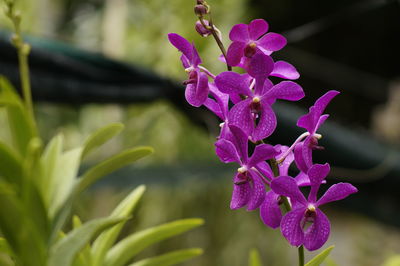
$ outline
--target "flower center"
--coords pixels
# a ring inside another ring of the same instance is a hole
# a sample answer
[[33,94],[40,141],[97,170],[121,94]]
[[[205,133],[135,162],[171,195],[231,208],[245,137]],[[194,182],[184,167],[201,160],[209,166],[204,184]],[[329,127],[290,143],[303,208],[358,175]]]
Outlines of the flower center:
[[246,166],[243,166],[239,168],[238,167],[237,171],[242,174],[246,173],[248,170]]
[[244,55],[249,58],[250,58],[255,54],[257,50],[256,48],[257,46],[255,42],[250,42],[252,43],[247,44],[244,50]]
[[310,212],[315,212],[316,211],[316,207],[312,204],[309,204],[307,208],[307,211]]

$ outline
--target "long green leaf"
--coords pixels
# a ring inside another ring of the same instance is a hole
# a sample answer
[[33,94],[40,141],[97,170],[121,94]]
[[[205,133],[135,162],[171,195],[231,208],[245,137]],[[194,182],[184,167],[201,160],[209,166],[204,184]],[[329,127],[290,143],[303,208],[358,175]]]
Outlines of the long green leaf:
[[304,266],[317,266],[321,265],[324,261],[329,255],[332,250],[333,250],[334,246],[333,245],[327,248],[317,255]]
[[7,182],[12,183],[21,184],[23,170],[21,158],[9,147],[5,144],[1,142],[0,143],[0,176],[4,177]]
[[25,155],[29,142],[33,137],[37,136],[37,130],[33,122],[27,112],[22,102],[22,100],[11,84],[6,78],[0,76],[0,103],[6,105],[7,112],[8,118],[8,124],[10,128],[12,135],[14,144],[17,149],[21,155]]
[[203,219],[183,219],[185,220],[180,220],[158,226],[141,231],[129,236],[118,243],[107,253],[104,265],[109,266],[121,266],[129,262],[130,259],[138,253],[147,247],[155,243],[159,242],[163,240],[182,233],[199,226],[203,224]]
[[257,249],[252,249],[250,252],[249,256],[249,260],[248,265],[251,266],[262,266],[262,264],[261,260],[260,255]]
[[102,177],[112,172],[148,155],[152,153],[153,149],[150,147],[136,147],[138,148],[129,149],[111,157],[91,168],[84,173],[82,177],[79,181],[79,191],[82,191],[98,180]]
[[[103,261],[107,251],[109,250],[116,240],[121,230],[125,223],[122,222],[105,231],[94,241],[92,249],[93,265],[95,266],[99,266],[103,265]],[[142,185],[134,190],[118,205],[110,216],[111,217],[123,217],[130,216],[137,205],[145,190],[145,186]]]
[[82,159],[88,155],[91,152],[108,141],[109,140],[120,133],[123,130],[124,126],[122,123],[113,123],[108,125],[97,130],[89,136],[85,142],[84,147],[82,154]]
[[[78,254],[75,258],[74,262],[73,262],[72,266],[87,266],[92,265],[91,247],[89,243],[87,243],[84,247]],[[74,229],[76,229],[82,226],[82,222],[78,216],[76,215],[74,215],[72,220],[73,228]]]
[[92,239],[101,232],[106,229],[126,219],[123,218],[111,218],[107,217],[93,220],[84,224],[80,227],[72,231],[58,242],[54,246],[51,251],[48,266],[70,266],[78,252]]
[[56,215],[58,211],[65,203],[73,192],[73,190],[76,180],[80,164],[80,160],[81,156],[82,148],[78,148],[68,151],[62,154],[57,161],[54,176],[51,177],[50,184],[49,188],[51,192],[51,201],[50,203],[49,214],[52,219]]
[[192,249],[187,249],[166,253],[166,254],[155,257],[142,260],[134,263],[129,266],[168,266],[177,264],[186,261],[202,254],[203,253],[202,249],[194,248]]

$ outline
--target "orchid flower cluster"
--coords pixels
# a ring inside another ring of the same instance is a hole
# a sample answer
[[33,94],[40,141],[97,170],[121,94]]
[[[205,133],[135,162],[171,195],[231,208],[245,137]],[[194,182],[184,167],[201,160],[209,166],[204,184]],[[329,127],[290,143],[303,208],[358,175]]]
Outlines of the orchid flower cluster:
[[[237,163],[238,168],[233,178],[233,190],[230,208],[235,209],[246,207],[248,211],[258,210],[265,225],[274,229],[279,228],[289,243],[294,246],[303,246],[311,251],[319,249],[327,240],[330,232],[329,220],[319,207],[327,203],[343,199],[358,190],[349,183],[340,183],[330,186],[325,193],[318,199],[317,195],[330,170],[329,164],[314,164],[312,158],[313,150],[322,149],[317,143],[322,136],[316,132],[329,116],[323,113],[328,104],[339,92],[329,91],[317,100],[308,113],[298,119],[297,126],[305,129],[305,133],[299,136],[291,146],[265,144],[267,139],[276,129],[277,119],[272,107],[277,100],[298,101],[305,96],[302,87],[294,81],[300,76],[295,67],[286,61],[274,61],[271,55],[285,46],[287,42],[284,36],[268,31],[269,25],[264,19],[256,19],[247,24],[238,24],[233,26],[229,34],[230,44],[227,50],[219,59],[228,65],[228,70],[237,67],[243,70],[244,74],[228,71],[214,75],[202,65],[202,61],[194,45],[176,33],[170,33],[168,37],[171,44],[180,51],[182,64],[189,77],[183,82],[186,86],[185,96],[188,103],[196,107],[205,106],[221,120],[221,130],[215,145],[217,155],[223,163]],[[203,36],[209,36],[216,28],[206,20],[198,20],[195,28]],[[299,173],[295,176],[289,176],[289,168],[296,164]],[[308,197],[304,197],[301,187],[309,187]],[[283,80],[275,84],[270,80],[272,76]],[[204,9],[199,9],[198,13],[204,14]]]

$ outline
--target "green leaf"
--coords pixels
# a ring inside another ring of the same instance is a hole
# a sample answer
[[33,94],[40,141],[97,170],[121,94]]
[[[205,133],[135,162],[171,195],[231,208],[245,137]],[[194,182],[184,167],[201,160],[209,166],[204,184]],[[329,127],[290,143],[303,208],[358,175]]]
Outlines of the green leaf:
[[101,232],[106,229],[126,219],[120,218],[101,218],[93,220],[84,224],[80,227],[75,229],[68,234],[53,246],[50,252],[50,256],[48,266],[70,266],[78,252],[83,249],[86,244],[93,238]]
[[382,266],[399,266],[400,264],[400,255],[394,255],[392,256],[385,260],[385,261]]
[[[73,263],[73,266],[87,266],[92,265],[91,247],[89,243],[87,243],[83,249],[79,252],[75,259]],[[76,215],[74,215],[72,220],[73,228],[74,229],[76,229],[82,226],[82,222],[78,216]]]
[[[93,265],[95,266],[99,266],[103,265],[104,258],[107,252],[115,242],[125,222],[122,222],[105,231],[94,241],[92,249]],[[115,209],[109,217],[123,217],[130,216],[137,205],[145,190],[145,186],[141,185],[130,193]]]
[[249,256],[249,260],[248,265],[251,266],[262,266],[261,259],[259,253],[257,249],[252,249],[250,252]]
[[81,156],[82,148],[77,148],[63,153],[56,162],[56,167],[53,175],[50,180],[50,185],[48,188],[51,194],[50,199],[49,214],[50,218],[53,218],[61,207],[63,206],[70,197],[73,192],[74,187],[80,164],[80,160]]
[[91,168],[84,173],[82,177],[79,181],[79,191],[82,191],[98,180],[102,177],[137,160],[142,158],[152,153],[153,149],[149,147],[138,147],[132,149],[126,150],[118,154],[111,157]]
[[84,147],[82,154],[82,159],[95,149],[99,147],[115,136],[117,135],[123,130],[124,126],[122,123],[113,123],[108,125],[97,130],[89,136],[85,142]]
[[177,264],[186,261],[202,254],[203,253],[202,249],[194,248],[192,249],[187,249],[166,253],[166,254],[155,257],[142,260],[134,263],[129,266],[168,266]]
[[0,237],[0,253],[4,253],[10,255],[12,255],[13,254],[11,249],[10,248],[6,239]]
[[317,255],[304,266],[318,266],[322,264],[329,255],[332,250],[333,250],[334,246],[333,245],[327,248]]
[[13,138],[13,142],[15,146],[21,155],[25,155],[29,142],[33,137],[37,136],[37,130],[30,116],[24,106],[20,97],[11,84],[4,77],[0,76],[0,104],[4,104],[6,106],[8,118],[8,124],[10,128],[11,134]]
[[159,242],[163,240],[182,233],[199,226],[204,223],[202,219],[183,219],[185,220],[180,220],[154,227],[141,231],[129,236],[122,240],[118,243],[107,253],[106,258],[104,265],[109,266],[121,266],[129,262],[131,258],[147,247],[155,243]]
[[0,176],[4,177],[7,182],[21,185],[22,179],[23,170],[21,158],[9,147],[5,144],[1,142],[0,143]]

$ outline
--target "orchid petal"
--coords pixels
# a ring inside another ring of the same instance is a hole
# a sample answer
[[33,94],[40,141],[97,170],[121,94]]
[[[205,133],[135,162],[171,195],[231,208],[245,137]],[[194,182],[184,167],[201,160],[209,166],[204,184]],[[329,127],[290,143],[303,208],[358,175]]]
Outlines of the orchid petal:
[[273,146],[268,144],[261,144],[256,146],[254,151],[248,163],[247,162],[248,167],[252,167],[263,161],[273,158],[275,155],[276,157],[277,152]]
[[228,115],[228,118],[231,124],[238,127],[243,130],[245,134],[249,136],[252,132],[254,127],[254,123],[253,118],[251,112],[250,106],[252,99],[249,98],[240,102],[239,102],[232,107]]
[[219,74],[215,79],[215,83],[219,90],[224,93],[231,94],[235,93],[249,96],[253,95],[249,88],[250,83],[250,79],[248,75],[241,75],[235,72],[230,71],[226,71]]
[[264,94],[274,86],[274,85],[268,78],[262,77],[258,77],[256,80],[255,89],[254,94],[260,96]]
[[240,158],[235,147],[233,143],[225,139],[220,139],[215,143],[216,149],[216,153],[220,160],[225,163],[236,162],[240,163]]
[[193,48],[191,43],[181,36],[175,33],[169,33],[168,36],[168,38],[171,44],[174,46],[187,57],[188,60],[191,61],[192,57]]
[[331,202],[340,200],[345,198],[351,194],[355,193],[359,190],[352,185],[348,183],[338,183],[333,185],[332,185],[318,201],[317,204],[318,206]]
[[268,31],[269,26],[267,22],[263,19],[254,19],[256,20],[251,21],[249,25],[248,26],[249,36],[251,40],[256,40]]
[[203,105],[212,112],[216,115],[222,120],[224,120],[223,114],[220,107],[216,101],[210,98],[207,98]]
[[201,59],[196,48],[195,47],[193,43],[192,45],[192,52],[191,61],[193,66],[196,67],[202,63]]
[[297,122],[297,126],[304,128],[310,132],[311,133],[315,133],[318,122],[322,114],[331,100],[337,95],[340,93],[337,91],[332,90],[330,91],[329,91],[318,99],[313,106],[309,108],[309,113],[305,115],[301,116]]
[[248,158],[248,135],[244,133],[242,129],[233,125],[229,125],[229,128],[232,134],[232,142],[235,146],[244,164],[247,164]]
[[299,187],[308,186],[310,186],[310,180],[308,176],[308,175],[301,171],[298,175],[294,178],[296,182]]
[[247,42],[249,39],[248,25],[244,24],[237,24],[233,26],[229,34],[229,37],[231,41],[242,42]]
[[182,62],[182,66],[186,69],[190,67],[190,62],[188,58],[184,55],[182,54],[180,58],[181,62]]
[[283,61],[276,61],[274,65],[274,69],[273,70],[270,74],[272,76],[274,76],[286,79],[294,80],[299,78],[300,76],[299,72],[298,72],[294,66],[287,62]]
[[244,49],[246,45],[244,42],[234,42],[228,47],[227,54],[227,60],[229,65],[232,66],[237,66],[240,62],[244,54]]
[[[286,157],[283,162],[281,162],[278,166],[280,175],[284,176],[288,175],[288,171],[290,166],[294,160],[294,157],[293,152],[290,152]],[[277,149],[280,149],[280,153],[275,157],[278,158],[284,154],[289,148],[288,146],[279,145],[275,145],[276,150]]]
[[252,178],[253,184],[250,198],[248,203],[247,210],[249,211],[257,209],[262,203],[264,201],[265,195],[266,193],[264,184],[258,174],[253,171],[254,170],[249,170],[248,173]]
[[267,76],[272,72],[274,67],[274,63],[271,57],[262,53],[258,52],[258,53],[254,54],[250,59],[245,62],[245,68],[250,76],[254,77]]
[[308,175],[310,180],[311,186],[319,186],[329,173],[330,171],[330,165],[327,163],[323,164],[316,164],[311,166],[308,171],[307,174]]
[[[237,209],[241,208],[247,204],[249,200],[251,191],[251,188],[249,182],[245,182],[237,185],[235,183],[234,185],[230,207],[232,209]],[[241,174],[238,173],[234,178],[234,182],[238,182],[242,181]]]
[[312,225],[308,228],[304,234],[304,245],[309,251],[313,251],[318,249],[324,245],[328,238],[330,233],[330,223],[328,219],[324,213],[318,209],[316,209],[316,214]]
[[296,201],[305,205],[307,204],[307,202],[304,196],[299,189],[294,179],[288,176],[280,176],[280,177],[273,179],[271,183],[271,189],[277,194],[282,195],[288,197],[293,201]]
[[300,85],[294,82],[290,81],[282,81],[276,85],[271,88],[264,96],[263,94],[263,99],[268,99],[268,101],[271,105],[276,99],[290,100],[288,101],[295,101],[299,100],[305,96],[304,92]]
[[263,162],[258,163],[255,167],[258,171],[262,173],[263,176],[270,180],[272,180],[273,177],[274,179],[274,175],[271,168],[268,163],[267,164],[264,160]]
[[303,244],[304,240],[304,233],[301,227],[301,223],[304,216],[305,210],[304,208],[298,208],[291,211],[290,211],[282,218],[281,225],[281,231],[283,235],[288,241],[292,246],[299,246]]
[[271,135],[275,129],[277,124],[276,116],[270,105],[261,103],[261,109],[260,118],[258,123],[254,129],[252,136],[252,140],[255,141],[261,140]]
[[262,221],[268,226],[272,228],[278,228],[281,222],[282,218],[282,213],[280,208],[279,203],[280,196],[272,191],[273,190],[271,190],[266,193],[264,201],[260,207],[260,216]]
[[271,32],[265,35],[259,40],[257,42],[258,47],[262,50],[265,51],[277,51],[283,48],[287,43],[287,41],[285,37],[280,34],[279,34]]
[[197,70],[197,83],[195,84],[188,84],[186,88],[185,95],[185,97],[189,104],[193,106],[198,107],[202,105],[206,100],[208,95],[209,90],[208,83],[208,78],[206,74]]
[[304,144],[305,143],[301,142],[297,144],[296,145],[294,149],[294,153],[295,161],[297,168],[301,171],[306,173],[307,172],[309,167],[307,165],[303,157],[303,148]]

